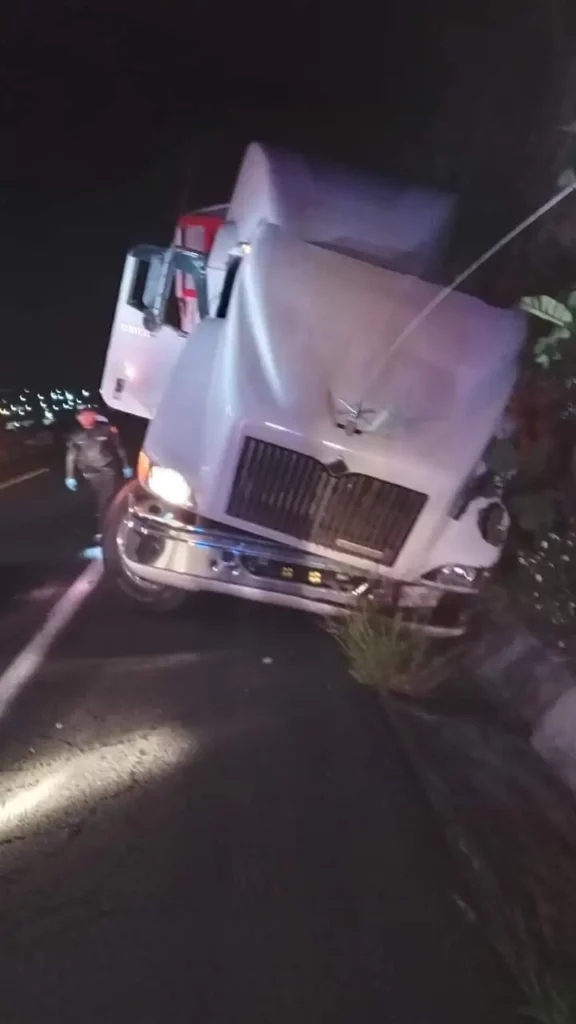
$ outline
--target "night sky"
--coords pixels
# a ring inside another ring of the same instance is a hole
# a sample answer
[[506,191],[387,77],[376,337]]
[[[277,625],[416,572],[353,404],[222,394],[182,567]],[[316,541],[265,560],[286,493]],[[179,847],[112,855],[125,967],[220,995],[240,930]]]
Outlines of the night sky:
[[[147,13],[136,3],[88,0],[83,4],[48,4],[5,15],[0,23],[0,61],[2,256],[2,345],[0,351],[0,384],[98,383],[125,250],[139,241],[168,243],[177,213],[200,204],[227,200],[243,148],[252,138],[270,140],[414,180],[455,188],[464,199],[458,260],[469,250],[471,256],[553,189],[554,176],[566,158],[566,137],[557,126],[574,116],[576,89],[569,87],[574,34],[562,1],[491,3],[469,8],[466,2],[406,0],[378,6],[379,22],[368,6],[294,2],[284,5],[162,3]],[[572,250],[573,227],[561,236],[564,249]]]

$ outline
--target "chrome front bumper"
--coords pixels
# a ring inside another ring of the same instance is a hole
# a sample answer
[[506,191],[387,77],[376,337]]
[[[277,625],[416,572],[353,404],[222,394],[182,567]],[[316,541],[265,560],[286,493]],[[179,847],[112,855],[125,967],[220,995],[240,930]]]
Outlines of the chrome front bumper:
[[119,552],[126,571],[137,578],[190,591],[211,591],[284,606],[326,616],[344,614],[366,599],[385,612],[401,611],[408,621],[432,634],[448,636],[461,634],[465,629],[462,612],[472,596],[459,594],[449,621],[437,615],[447,596],[456,597],[443,588],[425,583],[410,584],[366,575],[356,568],[209,521],[190,518],[189,523],[142,490],[131,495],[130,504],[118,530],[117,540]]

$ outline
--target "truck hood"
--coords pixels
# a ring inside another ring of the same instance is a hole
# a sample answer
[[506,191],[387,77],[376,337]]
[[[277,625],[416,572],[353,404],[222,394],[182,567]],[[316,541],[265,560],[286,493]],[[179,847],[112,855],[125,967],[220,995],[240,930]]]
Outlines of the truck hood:
[[[481,456],[503,410],[514,379],[517,354],[524,338],[524,315],[495,309],[463,294],[452,294],[388,357],[391,347],[402,330],[438,291],[437,287],[410,276],[378,268],[290,237],[277,227],[265,224],[240,268],[226,320],[204,320],[186,343],[147,435],[146,449],[153,460],[181,471],[191,482],[202,513],[210,518],[226,520],[227,501],[244,437],[252,436],[310,455],[325,463],[343,457],[348,469],[413,488],[428,495],[439,519]],[[360,433],[347,434],[342,427],[349,409],[361,404]]]
[[[513,381],[517,356],[525,335],[524,314],[494,308],[464,294],[452,293],[389,357],[388,353],[401,332],[438,292],[438,287],[414,277],[372,266],[334,252],[296,240],[270,224],[263,227],[242,268],[224,330],[218,379],[231,389],[226,399],[241,420],[253,420],[256,409],[265,422],[293,435],[340,444],[373,459],[376,476],[381,458],[400,464],[412,460],[416,468],[433,465],[436,473],[456,475],[482,452]],[[343,429],[352,409],[356,411],[362,435],[347,436]]]

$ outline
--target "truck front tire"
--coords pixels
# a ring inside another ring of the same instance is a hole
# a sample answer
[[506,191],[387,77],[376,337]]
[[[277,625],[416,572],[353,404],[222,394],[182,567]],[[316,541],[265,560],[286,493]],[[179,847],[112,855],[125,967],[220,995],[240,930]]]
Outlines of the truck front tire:
[[135,485],[132,480],[120,490],[111,505],[107,515],[102,540],[103,555],[106,577],[125,598],[149,611],[157,613],[170,613],[181,607],[185,602],[188,596],[186,591],[141,579],[130,571],[123,561],[119,547],[118,537],[121,526],[128,509],[130,496]]

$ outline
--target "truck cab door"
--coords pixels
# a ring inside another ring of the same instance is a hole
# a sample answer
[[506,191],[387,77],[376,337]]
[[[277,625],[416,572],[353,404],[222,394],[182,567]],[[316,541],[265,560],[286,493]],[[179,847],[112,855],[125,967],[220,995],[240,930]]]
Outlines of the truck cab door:
[[201,317],[207,314],[206,255],[201,252],[186,252],[178,248],[163,249],[153,246],[139,246],[129,252],[125,262],[100,392],[107,404],[117,410],[149,419],[153,417],[167,382],[189,332],[184,330],[176,290],[176,274],[186,275],[194,284],[196,317]]

